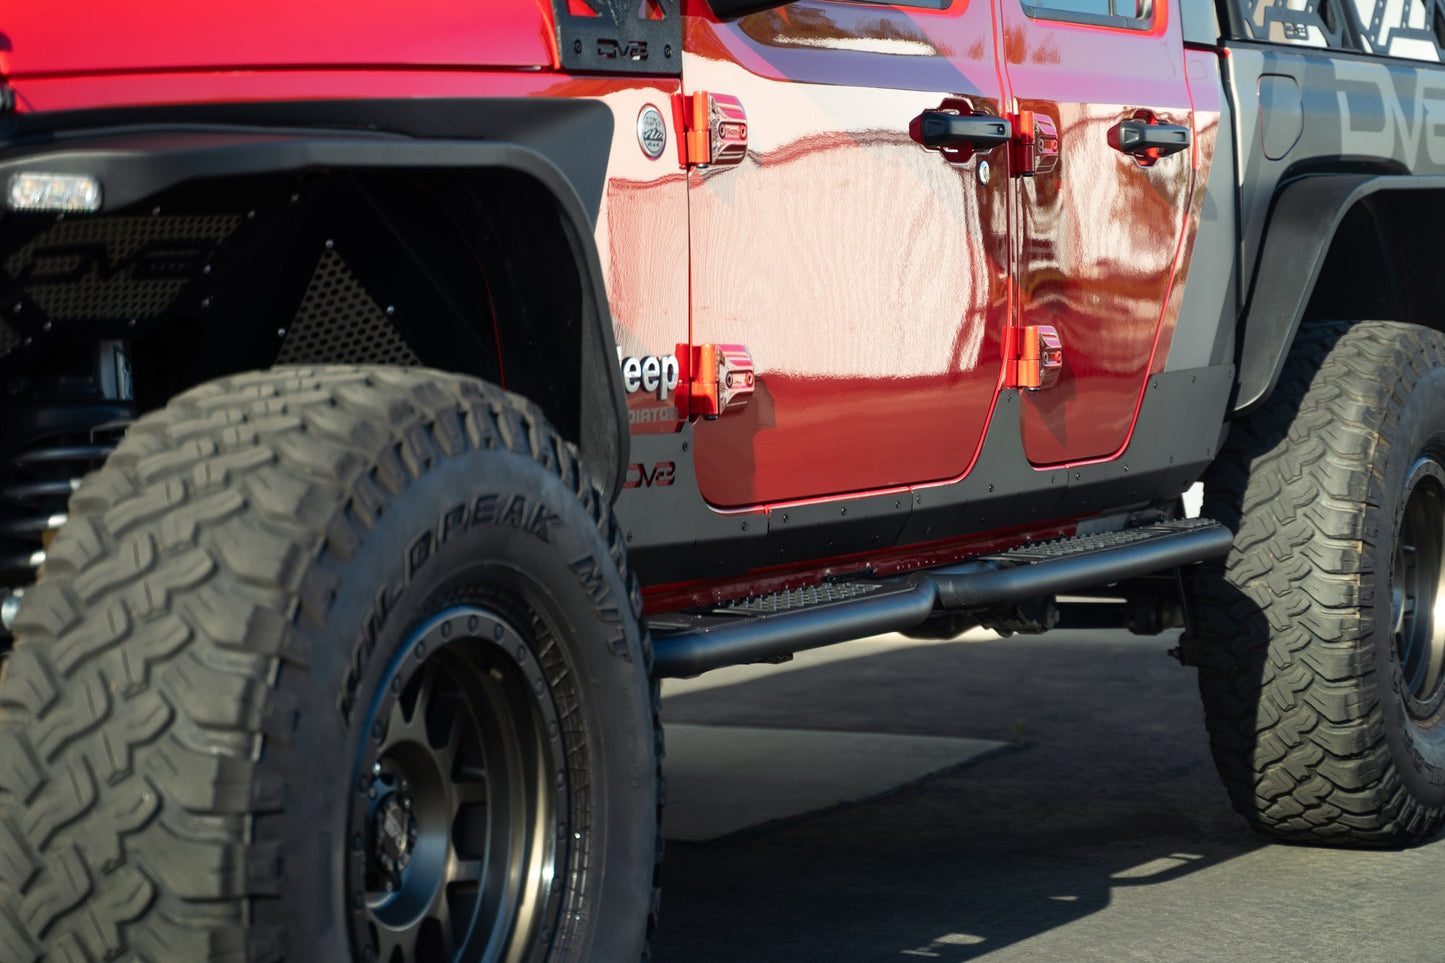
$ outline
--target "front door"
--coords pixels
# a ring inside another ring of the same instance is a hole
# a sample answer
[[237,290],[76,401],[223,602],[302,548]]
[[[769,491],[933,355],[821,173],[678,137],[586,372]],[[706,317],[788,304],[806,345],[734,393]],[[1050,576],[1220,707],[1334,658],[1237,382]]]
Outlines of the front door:
[[1019,217],[1015,324],[1055,326],[1063,344],[1064,366],[1055,386],[1025,393],[1022,430],[1028,460],[1039,466],[1113,457],[1127,443],[1148,374],[1161,368],[1172,318],[1163,326],[1193,180],[1192,115],[1178,21],[1166,0],[995,0],[1003,26],[1006,74],[1018,113],[1034,112],[1036,136],[1049,126],[1057,129],[1057,156],[1036,155],[1037,172],[1016,178]]
[[[1008,220],[1007,145],[971,157],[969,144],[939,150],[923,146],[920,120],[926,113],[1000,115],[1004,101],[989,3],[976,0],[924,0],[892,4],[805,1],[724,24],[715,20],[702,0],[685,5],[684,89],[738,98],[747,114],[748,153],[738,166],[689,170],[692,343],[741,343],[750,350],[759,377],[749,405],[697,425],[695,458],[701,491],[714,506],[738,508],[947,479],[964,474],[975,456],[992,407],[1001,368],[1001,335],[1007,322]],[[980,177],[983,159],[992,160],[992,178]]]

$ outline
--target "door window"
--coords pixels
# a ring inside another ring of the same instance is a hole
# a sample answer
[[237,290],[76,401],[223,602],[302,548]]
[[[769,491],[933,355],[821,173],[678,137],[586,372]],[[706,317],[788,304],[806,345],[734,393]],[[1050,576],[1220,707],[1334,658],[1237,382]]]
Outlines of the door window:
[[1153,0],[1042,0],[1036,3],[1022,2],[1023,10],[1032,18],[1065,21],[1144,30],[1150,29],[1153,22]]

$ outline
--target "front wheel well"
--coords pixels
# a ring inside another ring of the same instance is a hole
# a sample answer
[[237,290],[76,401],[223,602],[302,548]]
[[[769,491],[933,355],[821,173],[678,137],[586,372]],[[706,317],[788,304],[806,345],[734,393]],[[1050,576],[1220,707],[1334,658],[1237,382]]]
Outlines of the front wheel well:
[[610,325],[588,224],[537,178],[521,169],[485,167],[466,169],[328,169],[189,182],[121,210],[93,217],[17,216],[0,221],[0,281],[12,337],[0,338],[0,365],[12,384],[29,385],[38,402],[51,381],[93,371],[96,341],[119,340],[128,345],[135,407],[149,411],[194,384],[240,371],[287,363],[422,365],[482,377],[532,399],[563,436],[583,447],[596,478],[612,479],[616,452],[584,414],[608,398]]
[[[481,376],[533,399],[565,437],[580,442],[582,323],[589,308],[584,255],[547,188],[523,172],[498,168],[475,171],[436,170],[334,171],[304,182],[310,209],[295,229],[296,270],[310,272],[289,320],[281,304],[278,362],[414,363]],[[365,328],[389,327],[397,338],[386,338]],[[345,294],[345,302],[327,301],[332,293]]]

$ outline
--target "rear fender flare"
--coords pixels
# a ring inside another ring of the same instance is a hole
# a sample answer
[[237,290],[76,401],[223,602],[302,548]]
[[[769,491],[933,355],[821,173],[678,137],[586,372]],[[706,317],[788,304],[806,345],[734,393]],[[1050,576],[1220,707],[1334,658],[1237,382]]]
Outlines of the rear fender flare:
[[[1321,272],[1343,222],[1352,211],[1363,206],[1376,211],[1383,230],[1397,232],[1405,230],[1403,205],[1445,201],[1445,176],[1350,174],[1320,174],[1300,177],[1283,185],[1273,201],[1250,294],[1240,325],[1239,374],[1233,413],[1239,415],[1259,406],[1270,396],[1279,378],[1289,350],[1321,277]],[[1405,305],[1406,316],[1401,318],[1437,326],[1442,322],[1410,311],[1413,300]],[[1402,297],[1418,299],[1422,292],[1407,292]]]

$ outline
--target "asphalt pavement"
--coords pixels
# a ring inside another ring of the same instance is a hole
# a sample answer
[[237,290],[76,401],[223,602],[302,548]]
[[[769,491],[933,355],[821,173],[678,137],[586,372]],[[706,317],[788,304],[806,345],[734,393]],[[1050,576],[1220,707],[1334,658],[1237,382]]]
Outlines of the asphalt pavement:
[[[1175,640],[1109,632],[1056,632],[1045,636],[919,644],[894,636],[808,653],[791,665],[724,670],[664,687],[664,722],[683,734],[665,766],[681,797],[670,798],[669,829],[657,963],[837,963],[933,960],[1445,960],[1445,838],[1401,851],[1343,851],[1272,844],[1249,831],[1231,809],[1210,762],[1193,673],[1165,655]],[[858,773],[881,766],[888,772],[870,782]]]

